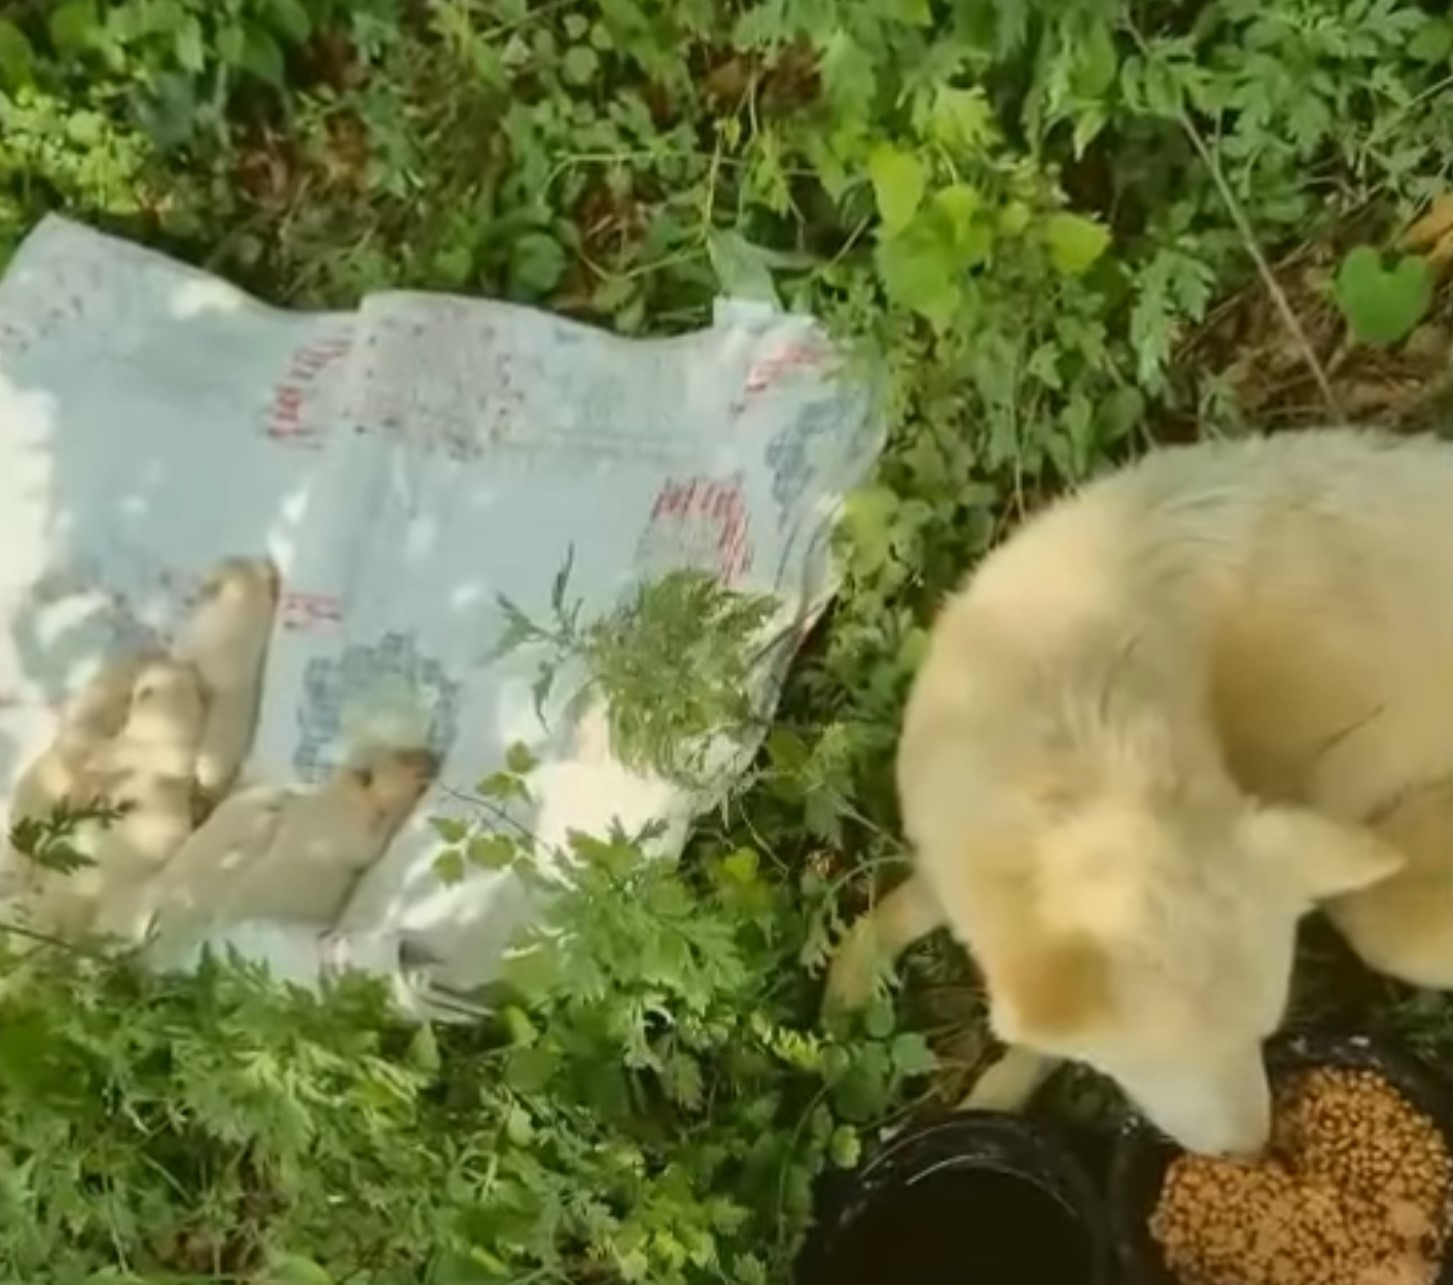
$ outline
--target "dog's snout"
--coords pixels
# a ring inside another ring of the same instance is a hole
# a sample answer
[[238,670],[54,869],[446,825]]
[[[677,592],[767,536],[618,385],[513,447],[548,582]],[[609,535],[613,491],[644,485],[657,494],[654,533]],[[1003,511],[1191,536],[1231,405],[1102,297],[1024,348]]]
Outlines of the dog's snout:
[[1270,1141],[1272,1129],[1271,1092],[1258,1047],[1252,1045],[1198,1068],[1166,1065],[1131,1076],[1115,1076],[1151,1122],[1184,1150],[1205,1156],[1229,1158],[1253,1157],[1263,1152]]
[[1271,1128],[1271,1112],[1268,1095],[1256,1094],[1232,1106],[1223,1099],[1208,1104],[1207,1115],[1203,1120],[1188,1123],[1182,1143],[1189,1149],[1202,1154],[1234,1160],[1254,1159],[1263,1153],[1270,1142]]

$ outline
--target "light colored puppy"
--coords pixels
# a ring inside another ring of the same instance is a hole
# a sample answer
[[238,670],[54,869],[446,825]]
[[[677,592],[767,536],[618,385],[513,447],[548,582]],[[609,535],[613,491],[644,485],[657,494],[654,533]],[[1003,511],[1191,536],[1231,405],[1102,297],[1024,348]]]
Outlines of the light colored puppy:
[[[192,770],[206,709],[199,677],[192,666],[166,659],[145,661],[137,672],[125,721],[112,739],[88,739],[86,757],[64,796],[53,800],[48,810],[63,802],[78,804],[100,803],[122,810],[111,822],[86,821],[77,832],[74,845],[92,864],[68,873],[32,867],[22,895],[34,927],[72,941],[102,926],[116,907],[134,895],[183,844],[191,831]],[[63,729],[50,756],[62,745],[76,746],[75,728]],[[98,697],[104,685],[99,679],[93,695]]]
[[1197,1152],[1255,1151],[1268,1135],[1269,1097],[1260,1046],[1285,1015],[1298,919],[1321,902],[1369,965],[1420,985],[1453,988],[1453,448],[1430,439],[1400,441],[1343,430],[1165,450],[1048,510],[989,558],[942,613],[906,710],[897,771],[905,829],[915,852],[915,874],[852,931],[835,963],[829,995],[851,1005],[872,988],[874,960],[944,922],[972,952],[984,976],[994,1031],[1018,1051],[1008,1098],[1036,1083],[1024,1052],[1082,1060],[1110,1075],[1166,1131]]
[[155,658],[148,655],[131,655],[104,662],[63,709],[53,743],[20,775],[12,793],[11,824],[23,819],[48,817],[62,803],[81,804],[90,801],[86,792],[94,790],[93,769],[99,751],[119,734],[130,712],[132,692],[143,665]]
[[177,658],[195,665],[201,676],[209,710],[196,760],[195,775],[198,792],[207,804],[216,804],[234,784],[251,747],[256,728],[266,657],[278,602],[279,580],[276,568],[268,560],[236,558],[221,562],[205,585],[200,603],[178,634],[174,652]]
[[326,783],[313,788],[257,787],[239,792],[225,801],[151,884],[131,920],[130,935],[186,933],[203,924],[260,919],[331,926],[361,873],[380,857],[434,779],[438,760],[427,750],[370,748],[357,754]]

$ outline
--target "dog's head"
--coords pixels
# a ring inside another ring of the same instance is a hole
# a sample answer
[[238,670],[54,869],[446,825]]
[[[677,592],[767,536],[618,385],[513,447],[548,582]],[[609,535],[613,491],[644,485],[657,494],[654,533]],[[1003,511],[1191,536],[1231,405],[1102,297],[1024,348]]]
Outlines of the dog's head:
[[335,787],[345,791],[373,829],[390,834],[399,827],[436,779],[440,766],[438,756],[428,749],[411,747],[398,748],[369,745],[356,751],[335,778]]
[[1287,1004],[1298,920],[1318,901],[1372,884],[1395,871],[1399,858],[1372,835],[1300,809],[1258,806],[1220,792],[1215,799],[1186,796],[1155,802],[1094,799],[1048,821],[1026,847],[1006,846],[962,861],[940,889],[950,919],[968,943],[984,972],[996,1034],[1010,1043],[1087,1063],[1113,1078],[1156,1125],[1192,1151],[1214,1154],[1253,1153],[1265,1145],[1270,1127],[1270,1096],[1261,1054],[1263,1041],[1280,1025]]
[[279,594],[280,578],[277,568],[269,559],[233,557],[223,560],[213,568],[201,585],[200,602],[221,602],[237,608],[270,608],[275,604]]

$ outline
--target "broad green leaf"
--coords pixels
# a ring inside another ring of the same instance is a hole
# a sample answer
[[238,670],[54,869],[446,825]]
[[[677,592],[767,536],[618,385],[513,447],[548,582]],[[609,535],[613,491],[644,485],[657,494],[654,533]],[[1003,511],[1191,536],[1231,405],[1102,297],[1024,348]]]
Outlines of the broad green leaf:
[[952,248],[955,268],[965,268],[980,264],[987,256],[993,244],[992,224],[980,217],[983,204],[979,191],[968,184],[958,183],[941,189],[933,195],[930,209],[941,220]]
[[1021,201],[1010,201],[1000,209],[998,219],[998,229],[1007,236],[1020,236],[1027,230],[1032,222],[1033,214],[1029,206]]
[[[218,57],[225,63],[232,66],[240,66],[246,42],[246,34],[242,27],[234,23],[224,27],[216,33],[215,41]],[[125,8],[113,12],[125,13]]]
[[[206,37],[201,24],[194,15],[188,15],[186,20],[173,35],[173,47],[177,61],[181,69],[195,76],[204,70],[207,60]],[[190,80],[182,77],[188,95],[194,95],[194,86]]]
[[595,50],[588,45],[578,44],[567,49],[561,63],[562,74],[567,83],[580,87],[588,85],[596,79],[600,68],[600,60]]
[[[134,6],[137,11],[141,33],[165,37],[174,34],[189,18],[188,12],[180,0],[150,0],[147,4]],[[123,9],[131,6],[122,5]]]
[[866,1010],[864,1018],[864,1029],[871,1038],[884,1039],[891,1035],[896,1025],[896,1018],[892,1002],[886,998],[878,995]]
[[100,17],[94,0],[67,0],[52,11],[47,20],[47,29],[51,43],[57,52],[66,55],[72,55],[90,46],[101,27]]
[[537,1093],[546,1086],[555,1073],[558,1062],[557,1056],[549,1049],[536,1045],[515,1048],[510,1053],[505,1064],[505,1078],[510,1087],[521,1093]]
[[923,164],[912,154],[882,143],[869,155],[868,168],[884,227],[890,233],[896,233],[907,227],[922,202],[925,193],[927,178]]
[[1107,229],[1093,219],[1069,212],[1057,212],[1045,220],[1045,233],[1052,260],[1059,271],[1071,276],[1082,275],[1099,260],[1109,246],[1110,236]]
[[442,1062],[437,1039],[431,1023],[424,1022],[416,1030],[410,1040],[407,1053],[407,1062],[414,1068],[427,1074],[434,1074],[441,1068]]
[[285,39],[294,44],[300,45],[307,41],[312,33],[312,20],[302,0],[270,0],[269,6],[275,28]]
[[529,1114],[519,1106],[512,1106],[506,1116],[505,1132],[509,1141],[516,1146],[527,1147],[535,1140],[535,1129]]
[[1340,267],[1335,281],[1334,296],[1355,337],[1363,342],[1376,345],[1392,345],[1407,337],[1427,314],[1435,294],[1433,273],[1427,262],[1416,256],[1404,256],[1391,267],[1385,266],[1381,254],[1374,247],[1363,245],[1350,250]]
[[843,521],[843,529],[851,545],[854,570],[860,575],[871,576],[882,568],[893,556],[893,520],[900,506],[899,496],[888,487],[875,486],[858,489],[848,496]]
[[0,88],[15,89],[30,83],[33,77],[35,62],[34,50],[25,34],[12,22],[0,20]]
[[516,289],[533,296],[541,296],[554,289],[564,274],[567,264],[566,253],[555,238],[541,231],[531,231],[520,236],[513,245],[510,266],[511,280]]
[[1111,29],[1106,22],[1094,22],[1079,44],[1072,80],[1074,92],[1084,99],[1098,99],[1107,93],[1116,82],[1119,67],[1118,56]]
[[311,1258],[288,1254],[270,1258],[264,1278],[272,1285],[335,1285],[335,1277]]
[[730,882],[740,885],[751,885],[756,881],[760,865],[760,859],[756,851],[748,848],[741,848],[733,852],[722,860],[721,869],[723,877]]
[[476,785],[476,792],[483,797],[498,802],[503,802],[513,799],[529,799],[529,790],[518,776],[508,771],[502,771],[491,774]]
[[510,745],[506,753],[506,765],[509,771],[518,776],[525,776],[532,772],[538,765],[537,759],[527,746],[519,742],[515,742]]
[[882,241],[875,250],[876,266],[891,299],[899,305],[921,314],[941,330],[949,325],[962,299],[962,290],[958,277],[956,258],[953,248],[925,225],[915,224],[902,235]]
[[861,1123],[879,1117],[891,1099],[892,1070],[888,1056],[881,1046],[865,1047],[848,1070],[833,1086],[833,1100],[839,1115],[848,1122]]
[[848,1125],[840,1125],[834,1130],[829,1146],[829,1155],[834,1165],[842,1169],[851,1169],[857,1165],[861,1157],[861,1139],[857,1130]]
[[463,881],[466,871],[466,863],[463,855],[457,848],[438,854],[433,863],[433,869],[436,876],[445,886],[454,886]]
[[1408,45],[1408,52],[1411,57],[1426,63],[1437,63],[1446,61],[1453,53],[1453,19],[1446,17],[1430,17],[1413,36]]
[[481,834],[471,839],[467,847],[469,863],[486,870],[497,871],[505,869],[513,863],[519,854],[519,847],[513,839],[501,834]]
[[538,1030],[531,1021],[527,1013],[517,1005],[507,1005],[501,1015],[509,1035],[510,1042],[515,1045],[526,1046],[535,1043],[539,1036]]
[[245,29],[243,46],[237,63],[241,68],[264,82],[280,88],[285,81],[285,59],[281,48],[272,34],[260,25],[250,23]]
[[458,844],[463,842],[467,836],[469,828],[466,822],[454,818],[434,817],[430,822],[433,829],[444,841],[450,844]]
[[1138,388],[1130,384],[1113,391],[1101,404],[1098,411],[1099,432],[1106,442],[1117,442],[1127,437],[1144,419],[1146,408],[1145,398]]

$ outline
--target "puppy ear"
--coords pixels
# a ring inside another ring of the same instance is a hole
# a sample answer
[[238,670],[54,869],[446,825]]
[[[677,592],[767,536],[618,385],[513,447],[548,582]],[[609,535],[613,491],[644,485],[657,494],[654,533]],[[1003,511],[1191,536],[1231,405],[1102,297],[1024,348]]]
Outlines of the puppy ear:
[[1395,874],[1404,864],[1404,856],[1367,828],[1334,820],[1302,808],[1271,806],[1254,810],[1242,820],[1242,839],[1258,877],[1271,877],[1297,900],[1313,903],[1361,890]]

